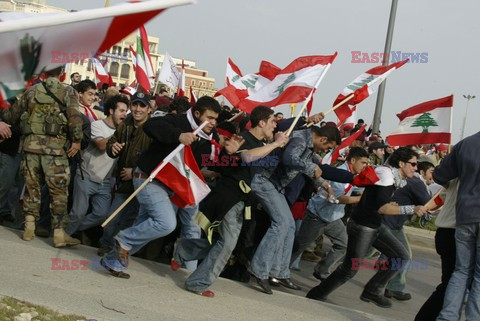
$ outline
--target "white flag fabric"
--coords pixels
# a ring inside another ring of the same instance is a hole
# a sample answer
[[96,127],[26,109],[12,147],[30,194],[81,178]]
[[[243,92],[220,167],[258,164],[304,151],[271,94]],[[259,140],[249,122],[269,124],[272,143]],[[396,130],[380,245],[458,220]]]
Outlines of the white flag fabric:
[[181,76],[171,56],[167,52],[165,55],[160,74],[159,75],[158,80],[169,87],[173,89],[177,89]]

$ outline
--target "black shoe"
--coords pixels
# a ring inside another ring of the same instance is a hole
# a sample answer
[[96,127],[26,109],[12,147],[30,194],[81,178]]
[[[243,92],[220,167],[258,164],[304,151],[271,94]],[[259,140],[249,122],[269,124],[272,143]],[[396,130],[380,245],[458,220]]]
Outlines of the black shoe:
[[264,293],[269,294],[273,294],[273,292],[269,284],[269,280],[267,279],[261,279],[257,277],[253,274],[248,271],[252,278],[253,277],[256,281],[257,283],[260,287]]
[[1,220],[3,220],[5,222],[14,223],[16,219],[15,218],[13,215],[4,215],[6,216],[2,216],[0,219]]
[[320,295],[318,290],[317,287],[314,287],[308,292],[306,296],[307,298],[319,301],[324,302],[328,299],[326,298],[328,297]]
[[279,284],[287,288],[295,290],[301,290],[301,287],[292,282],[290,278],[285,278],[287,279],[275,279],[278,280]]
[[360,297],[361,300],[367,302],[372,302],[378,306],[384,308],[390,308],[392,305],[391,300],[387,299],[385,296],[381,295],[372,294],[365,291],[363,291]]
[[321,281],[325,280],[326,279],[319,274],[321,273],[318,273],[318,272],[314,270],[313,275],[315,278]]
[[269,281],[270,285],[276,287],[280,287],[281,284],[280,283],[279,279],[278,279],[274,277],[269,277]]
[[385,291],[385,297],[390,298],[394,298],[400,301],[407,301],[411,299],[411,295],[410,293],[406,293],[399,291],[391,291],[387,289]]
[[37,227],[36,225],[35,234],[37,236],[47,238],[50,236],[50,231],[46,228],[42,226],[38,225]]

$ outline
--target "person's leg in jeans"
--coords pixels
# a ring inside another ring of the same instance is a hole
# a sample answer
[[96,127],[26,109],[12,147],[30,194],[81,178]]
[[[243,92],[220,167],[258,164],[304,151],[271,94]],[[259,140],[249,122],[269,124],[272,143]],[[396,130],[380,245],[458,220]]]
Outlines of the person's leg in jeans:
[[310,290],[307,294],[307,297],[322,300],[326,300],[327,296],[336,289],[355,276],[359,269],[353,269],[353,262],[359,262],[366,255],[371,246],[376,240],[379,230],[357,224],[352,220],[350,220],[347,225],[348,242],[347,249],[344,261],[337,269],[318,285]]
[[[194,218],[198,212],[198,205],[193,207],[183,208],[178,208],[177,213],[182,225],[180,233],[180,238],[193,239],[200,239],[201,235],[201,230],[199,226],[195,223]],[[185,268],[186,268],[190,271],[194,271],[197,267],[198,262],[196,259],[191,261],[184,261]]]
[[435,236],[435,245],[437,253],[440,255],[441,261],[441,269],[442,273],[441,278],[441,283],[436,288],[436,289],[427,300],[420,309],[415,318],[415,321],[435,321],[442,308],[444,300],[446,289],[451,276],[455,268],[456,247],[455,246],[455,228],[437,228]]
[[[102,236],[99,241],[102,247],[108,247],[112,248],[114,245],[114,236],[119,232],[124,229],[133,225],[135,219],[138,215],[139,207],[138,201],[134,197],[104,228]],[[112,203],[108,212],[109,215],[113,213],[129,196],[129,194],[115,193]]]
[[91,195],[92,211],[85,216],[81,222],[77,230],[83,231],[92,227],[100,225],[109,215],[108,211],[111,205],[111,196],[110,179],[104,181],[100,184],[98,184],[98,188],[95,194]]
[[74,187],[73,204],[68,216],[68,224],[66,230],[65,230],[67,234],[71,235],[77,231],[88,210],[91,195],[97,192],[98,184],[91,181],[86,178],[84,179],[77,177],[75,180]]
[[[166,187],[155,179],[142,189],[136,196],[140,206],[139,214],[133,226],[119,232],[114,238],[119,244],[122,249],[129,252],[129,254],[133,254],[137,252],[150,241],[162,237],[171,233],[176,228],[176,218],[174,209],[170,199],[170,193],[167,187]],[[120,261],[116,248],[104,255],[104,264],[114,271],[121,271],[126,268],[125,263]],[[137,189],[145,180],[144,178],[134,178],[134,185]]]
[[[240,233],[243,221],[243,216],[244,202],[237,202],[227,213],[223,219],[218,229],[220,237],[210,249],[208,253],[196,270],[188,277],[185,283],[186,289],[190,291],[201,293],[208,289],[218,277],[227,263],[229,258],[235,247]],[[199,260],[201,257],[197,257]]]
[[[462,307],[467,290],[473,278],[477,257],[478,229],[479,229],[478,224],[472,224],[458,225],[455,232],[456,248],[456,260],[455,269],[449,281],[445,295],[443,307],[437,319],[440,321],[449,321],[460,320]],[[470,296],[473,294],[470,292],[469,297],[466,308],[472,315],[467,315],[467,320],[480,320],[480,315],[475,315],[474,303],[468,303],[476,298]],[[479,293],[474,291],[474,295]],[[477,295],[476,300],[480,299]]]
[[[386,289],[396,292],[404,292],[406,285],[406,280],[407,282],[406,276],[409,269],[405,267],[395,276],[387,283]],[[407,238],[405,234],[403,229],[398,230],[390,230],[395,237],[403,244],[409,255],[409,261],[412,257],[412,251]],[[383,252],[379,259],[380,260],[384,260],[388,259]]]
[[336,268],[340,262],[344,259],[347,249],[348,239],[345,225],[341,219],[339,219],[334,221],[327,224],[324,229],[324,233],[333,243],[332,247],[325,257],[316,265],[314,269],[316,275],[318,275],[322,278],[327,278]]
[[391,260],[394,259],[398,262],[408,261],[409,257],[409,254],[401,242],[394,236],[389,228],[382,224],[378,230],[378,235],[373,244],[374,247],[382,253],[386,254],[390,259],[388,264],[386,265],[387,269],[379,269],[366,285],[364,291],[371,294],[383,296],[386,285],[400,271],[393,269]]
[[319,235],[323,234],[324,229],[327,224],[321,220],[315,215],[308,210],[307,210],[298,234],[295,239],[291,258],[292,262],[295,260],[300,259],[302,254],[309,245],[319,237]]
[[[292,255],[290,267],[291,270],[300,270],[300,265],[301,257],[297,257],[296,259],[293,259],[293,249],[292,251]],[[295,239],[297,238],[300,231],[303,220],[304,219],[296,219],[295,222]],[[295,245],[294,244],[294,247],[295,249]],[[295,240],[294,243],[295,244]]]
[[468,296],[467,304],[465,308],[467,320],[480,320],[480,224],[477,222],[476,233],[476,252],[474,274],[473,279]]
[[[274,267],[279,268],[280,263],[284,256],[285,242],[290,230],[292,230],[289,259],[291,256],[291,252],[293,244],[294,232],[294,221],[287,202],[282,194],[277,191],[271,182],[258,176],[255,176],[251,185],[255,195],[271,219],[271,224],[259,245],[251,261],[248,271],[260,279],[264,280],[271,276],[282,278],[287,278],[290,276],[280,275],[271,275],[271,272]],[[287,269],[290,262],[290,259],[287,263]]]

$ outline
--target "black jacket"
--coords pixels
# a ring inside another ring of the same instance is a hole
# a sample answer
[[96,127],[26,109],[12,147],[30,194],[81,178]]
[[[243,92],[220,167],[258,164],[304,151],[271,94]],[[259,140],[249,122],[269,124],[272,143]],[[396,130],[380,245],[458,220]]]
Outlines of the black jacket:
[[[152,140],[150,146],[139,157],[137,165],[144,173],[149,174],[155,169],[158,164],[180,144],[179,139],[180,134],[187,132],[194,132],[187,118],[186,114],[176,115],[169,114],[163,117],[154,117],[149,119],[143,126],[143,130]],[[193,154],[200,168],[202,167],[202,154],[211,155],[211,142],[200,138],[191,145]],[[218,134],[214,133],[213,138],[218,142]],[[197,119],[197,124],[200,122]]]

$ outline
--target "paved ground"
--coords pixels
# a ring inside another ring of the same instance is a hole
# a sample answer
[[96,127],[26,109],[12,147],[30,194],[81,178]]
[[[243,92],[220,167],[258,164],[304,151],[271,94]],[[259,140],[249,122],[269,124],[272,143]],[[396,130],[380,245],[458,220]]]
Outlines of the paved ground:
[[64,271],[52,270],[52,258],[59,258],[63,260],[97,260],[95,249],[83,246],[67,249],[56,249],[51,246],[52,240],[37,238],[31,242],[25,242],[20,239],[20,231],[0,227],[0,253],[2,253],[2,263],[0,267],[0,294],[14,297],[60,310],[61,312],[85,315],[92,319],[117,321],[126,320],[384,320],[388,319],[405,320],[412,320],[417,311],[440,280],[440,261],[432,249],[414,248],[414,259],[428,260],[428,270],[412,271],[408,277],[408,290],[413,294],[413,299],[406,302],[395,301],[391,309],[383,309],[359,299],[364,284],[373,273],[372,271],[360,271],[355,279],[342,286],[329,297],[328,303],[322,303],[304,298],[306,291],[317,283],[311,274],[313,263],[301,261],[301,272],[294,272],[293,278],[305,288],[302,292],[284,289],[275,291],[274,295],[267,295],[258,291],[253,284],[245,284],[223,279],[216,282],[211,289],[217,294],[213,299],[205,298],[189,293],[183,289],[183,283],[188,274],[187,271],[172,272],[169,266],[136,258],[131,259],[129,272],[132,276],[130,280],[118,279],[110,276],[104,271],[93,270],[90,264],[86,270],[76,270]]

